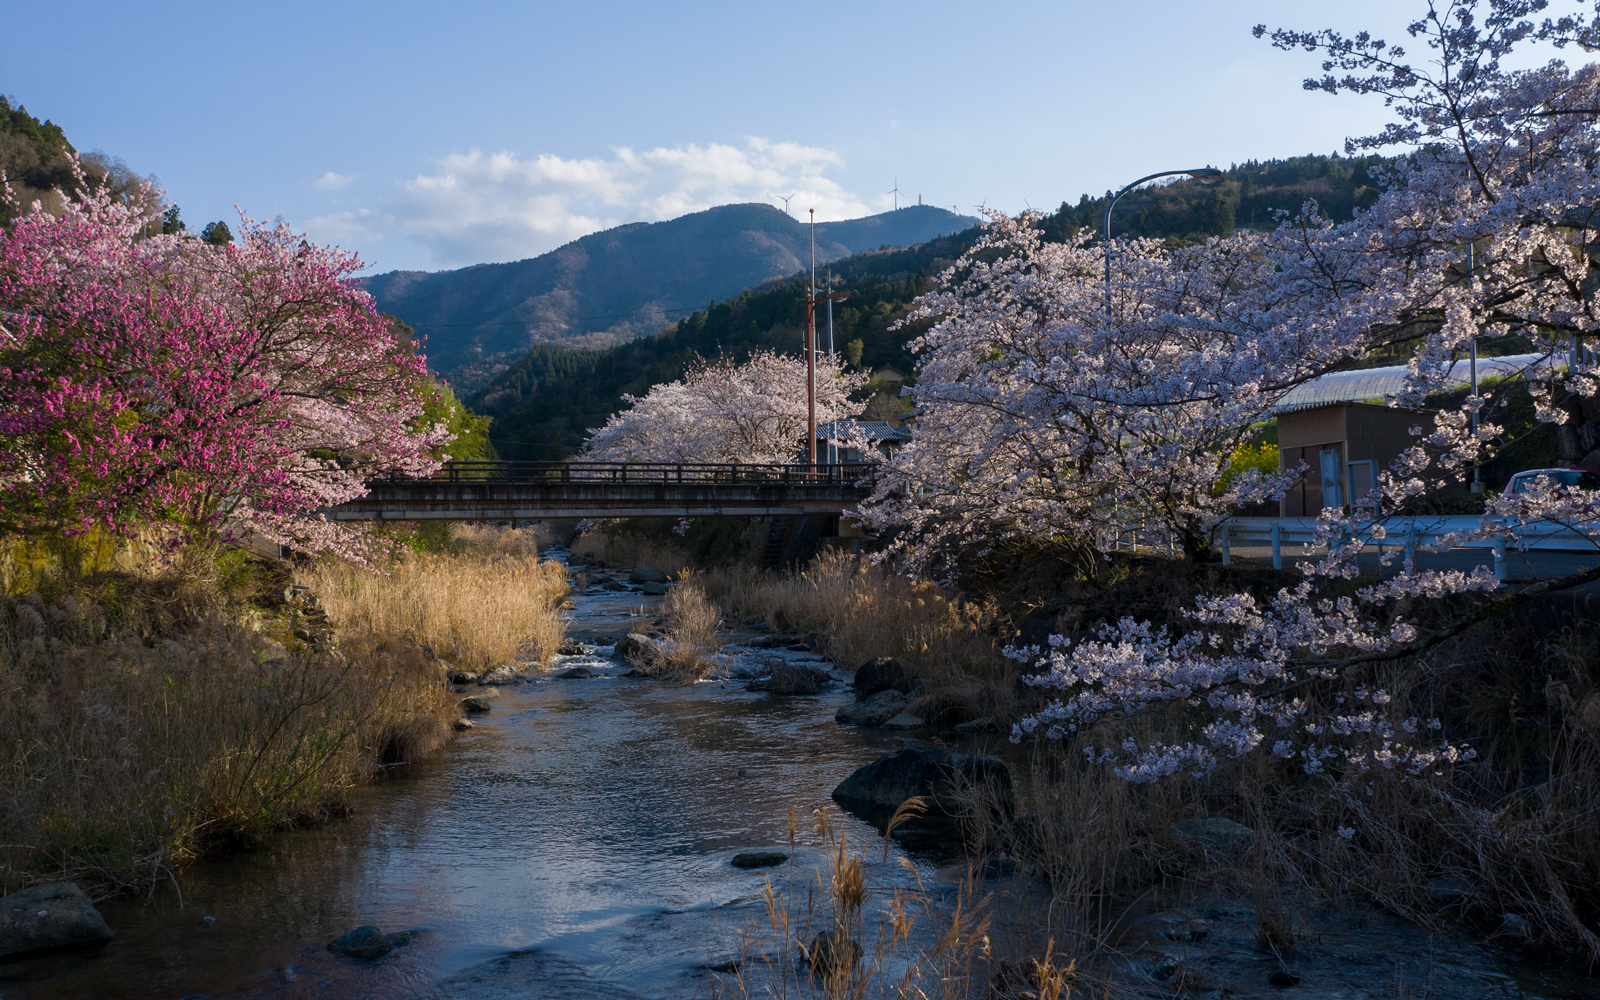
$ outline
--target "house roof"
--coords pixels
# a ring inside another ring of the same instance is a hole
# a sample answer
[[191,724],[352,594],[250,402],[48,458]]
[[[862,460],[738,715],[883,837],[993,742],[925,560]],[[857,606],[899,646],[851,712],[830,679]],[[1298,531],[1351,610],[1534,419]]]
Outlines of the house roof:
[[907,374],[890,365],[885,365],[873,371],[873,379],[882,378],[890,380],[897,379],[903,381],[909,378]]
[[885,421],[875,420],[859,420],[848,418],[819,425],[817,429],[818,440],[842,440],[861,437],[873,442],[890,441],[911,441],[911,435],[902,429],[895,428]]
[[[1387,367],[1330,373],[1296,387],[1280,398],[1272,411],[1275,415],[1341,403],[1374,402],[1382,404],[1403,392],[1408,369],[1404,366]],[[1477,359],[1478,379],[1500,378],[1520,373],[1532,366],[1548,367],[1552,363],[1548,356],[1539,353]],[[1453,365],[1449,377],[1459,388],[1470,385],[1470,361],[1462,360]]]

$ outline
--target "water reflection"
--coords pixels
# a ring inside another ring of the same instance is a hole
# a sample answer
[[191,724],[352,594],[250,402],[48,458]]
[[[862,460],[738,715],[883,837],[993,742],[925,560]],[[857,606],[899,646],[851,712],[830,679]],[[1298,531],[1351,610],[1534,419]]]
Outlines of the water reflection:
[[[781,700],[744,692],[741,685],[702,684],[691,688],[617,676],[621,669],[609,665],[594,680],[545,679],[507,690],[476,728],[429,762],[398,770],[355,796],[353,817],[271,837],[256,850],[194,866],[146,900],[113,900],[102,907],[118,938],[97,954],[59,954],[0,966],[0,996],[10,1000],[329,995],[381,998],[429,995],[437,979],[515,949],[535,948],[575,964],[590,976],[650,995],[690,995],[705,985],[693,966],[730,951],[735,933],[756,916],[765,873],[738,871],[726,863],[734,850],[788,842],[790,806],[799,807],[803,863],[819,861],[808,815],[852,769],[884,753],[886,744],[831,720],[847,693]],[[373,964],[336,959],[323,948],[333,937],[366,922],[388,930],[427,928],[414,943]],[[642,604],[638,594],[580,601],[574,632],[621,634]],[[836,813],[853,843],[874,837],[866,824]]]

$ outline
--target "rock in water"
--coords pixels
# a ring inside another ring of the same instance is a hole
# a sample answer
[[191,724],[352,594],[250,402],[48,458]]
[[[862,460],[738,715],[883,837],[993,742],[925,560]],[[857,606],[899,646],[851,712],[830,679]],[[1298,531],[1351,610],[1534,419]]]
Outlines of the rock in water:
[[853,682],[853,686],[857,700],[862,701],[881,691],[894,690],[909,694],[914,680],[909,671],[897,660],[887,657],[879,657],[865,663],[857,671]]
[[386,935],[376,926],[366,925],[355,929],[329,943],[327,947],[329,951],[344,956],[369,960],[383,957],[395,948],[408,944],[421,929],[408,930]]
[[863,954],[862,946],[852,938],[846,930],[836,929],[818,933],[807,950],[808,963],[814,971],[827,975],[840,973],[853,968]]
[[0,958],[46,949],[97,944],[110,940],[114,934],[86,895],[73,883],[62,882],[32,887],[0,898]]
[[731,863],[734,867],[744,869],[752,869],[778,866],[788,861],[788,855],[782,852],[762,851],[748,851],[736,854]]
[[836,721],[842,724],[850,724],[868,727],[880,727],[888,720],[895,717],[903,712],[908,702],[907,696],[896,690],[891,689],[879,692],[866,699],[843,706],[836,713]]
[[885,721],[882,725],[884,729],[895,731],[905,731],[926,728],[926,722],[922,718],[903,711]]
[[478,696],[474,696],[461,699],[460,704],[461,709],[469,714],[482,714],[491,711],[492,706],[489,699]]
[[982,717],[960,723],[953,727],[955,732],[964,734],[975,733],[991,733],[997,731],[997,725],[992,717]]
[[667,582],[667,575],[655,567],[636,567],[631,572],[629,578],[630,583],[641,584],[650,583],[663,584]]
[[590,679],[597,676],[593,671],[586,667],[578,666],[569,669],[556,676],[561,679]]
[[988,784],[1008,815],[1013,807],[1014,795],[1011,777],[1004,762],[992,756],[938,747],[915,747],[901,750],[858,769],[836,787],[831,796],[843,805],[873,811],[892,811],[913,796],[931,796],[935,801],[930,811],[954,812],[960,807],[954,783],[956,776],[966,785]]
[[668,591],[667,583],[661,582],[647,581],[641,585],[640,589],[643,594],[653,596],[664,596]]
[[613,655],[618,659],[632,662],[648,664],[664,657],[664,651],[657,640],[641,633],[630,633],[616,643]]
[[576,639],[571,637],[566,637],[556,651],[561,655],[580,655],[586,652],[582,644]]
[[625,591],[629,588],[625,585],[613,579],[607,579],[600,585],[602,590],[611,591]]

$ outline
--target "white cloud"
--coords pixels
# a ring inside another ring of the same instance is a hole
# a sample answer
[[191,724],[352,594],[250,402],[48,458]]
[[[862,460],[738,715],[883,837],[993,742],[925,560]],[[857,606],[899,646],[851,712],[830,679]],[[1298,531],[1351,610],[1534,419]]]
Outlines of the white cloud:
[[835,151],[751,137],[743,146],[694,144],[641,151],[619,146],[609,158],[567,159],[548,154],[525,160],[510,152],[454,154],[438,161],[438,170],[401,183],[395,196],[371,207],[329,214],[310,221],[307,228],[316,237],[362,248],[366,257],[378,256],[383,243],[393,248],[381,256],[415,256],[394,243],[421,245],[433,267],[446,267],[535,256],[591,232],[633,221],[658,221],[728,203],[758,201],[782,207],[781,197],[794,194],[789,211],[800,219],[815,207],[818,221],[857,217],[877,211],[824,175],[824,171],[843,163]]
[[321,190],[333,191],[342,189],[350,185],[354,179],[354,175],[343,175],[329,170],[319,178],[312,182],[313,186]]

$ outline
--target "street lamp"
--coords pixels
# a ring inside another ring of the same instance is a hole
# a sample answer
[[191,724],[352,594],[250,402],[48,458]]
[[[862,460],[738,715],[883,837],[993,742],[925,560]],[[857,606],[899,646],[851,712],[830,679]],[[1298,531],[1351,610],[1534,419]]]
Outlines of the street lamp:
[[1110,227],[1112,210],[1120,198],[1143,183],[1166,176],[1187,175],[1202,180],[1211,181],[1221,178],[1224,172],[1215,168],[1197,168],[1199,169],[1171,170],[1150,174],[1129,184],[1116,193],[1112,198],[1106,209],[1104,220],[1104,236],[1106,307],[1108,321],[1111,315],[1111,232]]

